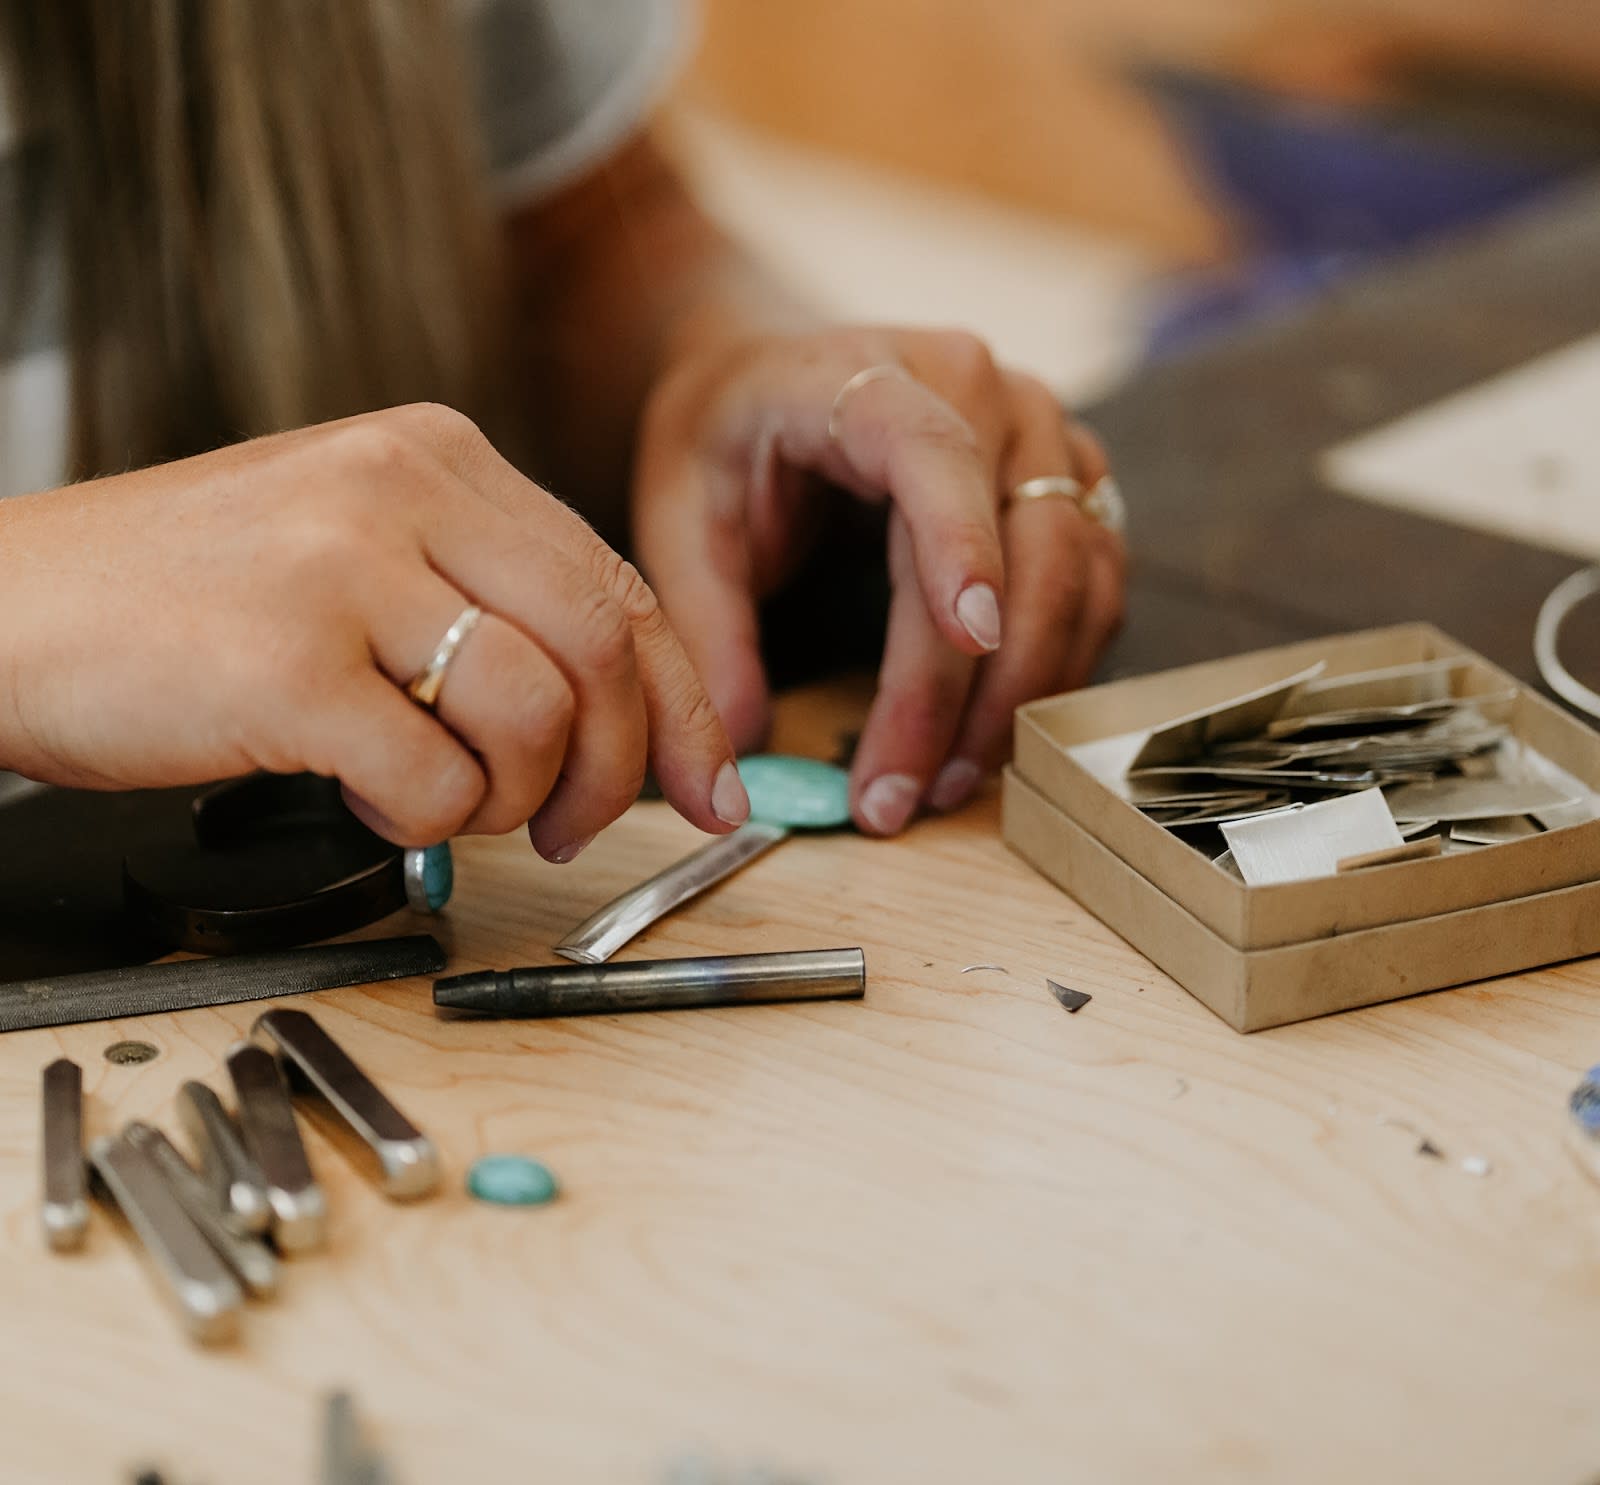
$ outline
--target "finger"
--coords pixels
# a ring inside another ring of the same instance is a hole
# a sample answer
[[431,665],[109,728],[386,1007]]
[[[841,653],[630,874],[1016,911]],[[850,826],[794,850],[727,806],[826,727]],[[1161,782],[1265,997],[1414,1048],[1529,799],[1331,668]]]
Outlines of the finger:
[[[556,665],[522,631],[487,612],[464,639],[450,663],[434,709],[437,718],[478,757],[487,779],[483,797],[460,833],[501,834],[524,825],[545,802],[562,771],[575,712],[574,692]],[[436,575],[428,573],[409,584],[404,606],[390,605],[372,624],[372,650],[380,668],[402,689],[427,663],[440,638],[469,600]]]
[[965,654],[980,655],[999,647],[1003,564],[995,512],[994,451],[951,404],[896,363],[884,362],[885,372],[863,381],[852,380],[862,369],[859,348],[844,347],[835,353],[803,361],[777,357],[753,368],[730,397],[721,422],[721,433],[733,444],[750,448],[764,429],[783,463],[810,471],[867,499],[889,498],[906,519],[920,585],[937,628],[947,642]]
[[401,847],[422,847],[446,840],[459,833],[475,813],[488,785],[483,769],[469,750],[442,724],[411,702],[395,685],[368,665],[337,678],[314,703],[300,710],[305,767],[318,774],[339,778],[347,805],[375,832]]
[[737,474],[693,454],[685,437],[666,420],[646,429],[637,481],[650,498],[636,502],[635,535],[639,559],[667,619],[701,679],[738,752],[759,746],[770,726],[769,691],[760,653],[759,626],[744,496]]
[[[525,481],[491,451],[475,462],[480,485],[493,484],[500,501],[522,501],[520,515],[512,516],[463,490],[427,505],[421,518],[428,557],[454,587],[543,643],[578,689],[610,675],[620,685],[625,637],[631,647],[632,677],[645,709],[649,759],[667,798],[696,826],[720,834],[748,818],[748,800],[734,764],[731,743],[693,667],[661,613],[659,604],[636,570],[607,548],[581,520]],[[562,790],[553,822],[540,820],[540,842],[561,851],[573,842],[555,840],[581,823],[611,818],[621,791],[609,771],[622,751],[609,743],[593,755],[605,764]],[[506,490],[508,481],[520,482],[532,495]],[[588,711],[588,695],[580,695],[580,711]]]
[[1000,647],[1004,566],[995,510],[995,469],[971,424],[937,393],[908,377],[881,376],[846,394],[833,419],[834,442],[853,475],[851,482],[887,493],[903,518],[910,541],[917,577],[929,614],[945,641],[967,655],[989,654]]
[[958,729],[977,662],[951,648],[933,622],[916,578],[909,534],[898,513],[890,521],[889,558],[893,594],[876,697],[865,724],[852,770],[852,808],[860,827],[876,835],[897,835],[912,818]]
[[1076,629],[1075,642],[1066,666],[1062,684],[1069,690],[1089,684],[1102,656],[1122,626],[1124,618],[1126,583],[1126,558],[1121,541],[1108,532],[1095,537],[1088,550],[1083,604]]
[[[1064,682],[1069,688],[1088,684],[1102,655],[1124,623],[1128,557],[1124,537],[1090,519],[1087,536],[1090,557],[1084,605],[1078,630],[1078,642],[1068,664]],[[1111,470],[1105,449],[1094,432],[1078,420],[1069,418],[1064,430],[1076,464],[1076,476],[1089,489],[1110,478]]]
[[[1024,702],[1065,687],[1074,657],[1090,651],[1082,632],[1092,564],[1098,560],[1097,530],[1070,498],[1047,498],[1012,502],[1003,514],[1009,580],[1005,618],[1006,642],[1001,651],[985,663],[950,758],[929,796],[937,809],[955,809],[969,797],[984,771],[1009,753],[1014,709]],[[1095,470],[1092,449],[1082,461],[1053,394],[1036,380],[1014,374],[1007,377],[1016,423],[1004,475],[1005,489],[1044,475],[1068,475],[1082,482]]]
[[1073,474],[1089,489],[1110,474],[1110,460],[1099,438],[1088,426],[1065,411],[1052,393],[1040,384],[1035,384],[1049,399],[1062,423],[1063,434],[1071,450]]

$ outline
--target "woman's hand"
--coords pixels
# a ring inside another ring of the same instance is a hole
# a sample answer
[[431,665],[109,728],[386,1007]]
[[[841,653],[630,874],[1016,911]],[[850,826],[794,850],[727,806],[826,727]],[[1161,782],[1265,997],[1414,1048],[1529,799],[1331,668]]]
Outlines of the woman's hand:
[[835,485],[868,502],[891,501],[887,555],[893,594],[877,696],[857,750],[853,773],[854,811],[860,825],[878,834],[896,834],[921,806],[954,809],[1009,751],[1013,709],[1029,699],[1083,684],[1121,621],[1126,577],[1123,542],[1066,498],[1006,501],[1017,485],[1042,476],[1070,476],[1088,491],[1107,476],[1105,455],[1092,435],[1069,419],[1043,383],[996,365],[982,341],[962,333],[854,329],[814,334],[766,336],[680,359],[660,382],[646,411],[634,497],[634,528],[641,563],[741,750],[758,743],[768,724],[768,697],[758,649],[757,602],[783,584],[817,536],[821,491]]
[[[649,588],[570,511],[501,460],[468,419],[442,408],[416,405],[290,433],[171,464],[0,504],[0,765],[51,783],[118,788],[191,784],[263,769],[337,776],[361,818],[398,845],[424,845],[464,831],[504,832],[525,822],[541,855],[565,862],[633,801],[649,763],[677,810],[703,830],[723,833],[749,813],[725,730]],[[449,667],[434,711],[411,702],[402,688],[425,667],[446,630],[473,603],[485,612]]]

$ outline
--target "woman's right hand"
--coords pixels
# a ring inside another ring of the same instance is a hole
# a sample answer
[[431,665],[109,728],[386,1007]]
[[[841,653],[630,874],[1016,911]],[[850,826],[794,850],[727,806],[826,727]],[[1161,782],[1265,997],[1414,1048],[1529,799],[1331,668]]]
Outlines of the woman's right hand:
[[[46,782],[102,789],[186,785],[264,770],[337,776],[355,813],[395,844],[423,845],[465,832],[503,833],[527,821],[534,846],[549,860],[568,861],[634,800],[649,764],[678,812],[705,831],[725,832],[749,814],[729,740],[697,676],[645,583],[567,507],[514,471],[463,415],[419,404],[236,445],[207,455],[0,503],[0,766]],[[404,690],[469,603],[485,611],[448,670],[434,713],[409,701]]]

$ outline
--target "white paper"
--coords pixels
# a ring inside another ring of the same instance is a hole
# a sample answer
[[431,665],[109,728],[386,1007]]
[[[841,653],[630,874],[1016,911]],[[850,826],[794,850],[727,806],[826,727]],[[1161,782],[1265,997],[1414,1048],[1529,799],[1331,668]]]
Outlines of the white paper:
[[1325,480],[1346,494],[1591,558],[1600,557],[1600,335],[1533,362],[1327,452],[1321,466]]
[[1339,861],[1404,844],[1381,790],[1373,789],[1291,811],[1220,827],[1246,884],[1257,886],[1335,875]]

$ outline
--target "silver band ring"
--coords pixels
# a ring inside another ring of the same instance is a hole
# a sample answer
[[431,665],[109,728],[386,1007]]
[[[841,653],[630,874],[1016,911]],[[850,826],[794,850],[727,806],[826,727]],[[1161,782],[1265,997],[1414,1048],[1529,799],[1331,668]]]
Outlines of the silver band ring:
[[901,365],[894,363],[884,363],[866,368],[850,377],[835,396],[828,416],[827,431],[829,439],[835,443],[839,442],[841,434],[841,419],[846,403],[858,391],[873,381],[889,378],[912,380],[909,372]]
[[469,605],[452,624],[439,642],[426,666],[405,688],[408,698],[426,710],[434,710],[448,670],[462,644],[483,617],[482,611],[477,605]]
[[1087,491],[1082,482],[1069,476],[1042,476],[1022,482],[1009,493],[1009,504],[1051,498],[1063,498],[1073,501],[1086,517],[1118,537],[1124,534],[1126,527],[1126,505],[1115,480],[1107,474]]

